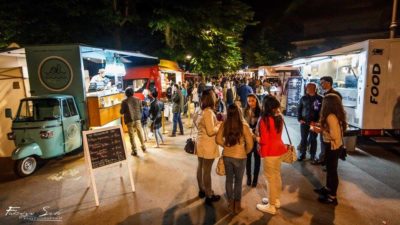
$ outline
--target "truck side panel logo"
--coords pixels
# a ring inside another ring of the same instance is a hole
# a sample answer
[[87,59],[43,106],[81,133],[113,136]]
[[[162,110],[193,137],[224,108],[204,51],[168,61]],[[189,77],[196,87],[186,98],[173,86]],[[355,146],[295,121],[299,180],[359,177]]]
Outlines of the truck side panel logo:
[[42,85],[49,90],[54,91],[63,91],[71,85],[73,78],[73,72],[71,67],[69,63],[64,58],[56,56],[51,56],[44,59],[40,64],[38,69],[38,73],[39,79]]
[[371,96],[370,97],[370,103],[377,104],[378,104],[378,102],[376,98],[379,96],[379,89],[380,79],[381,69],[379,64],[374,64],[372,70],[372,84],[370,92]]

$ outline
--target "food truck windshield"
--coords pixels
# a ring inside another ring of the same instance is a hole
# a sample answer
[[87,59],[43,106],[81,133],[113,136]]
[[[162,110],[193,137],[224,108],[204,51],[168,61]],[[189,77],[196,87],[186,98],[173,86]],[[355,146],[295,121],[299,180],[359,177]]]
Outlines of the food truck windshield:
[[29,122],[42,121],[58,119],[61,114],[59,101],[56,99],[39,99],[35,100],[22,100],[15,120],[17,122]]

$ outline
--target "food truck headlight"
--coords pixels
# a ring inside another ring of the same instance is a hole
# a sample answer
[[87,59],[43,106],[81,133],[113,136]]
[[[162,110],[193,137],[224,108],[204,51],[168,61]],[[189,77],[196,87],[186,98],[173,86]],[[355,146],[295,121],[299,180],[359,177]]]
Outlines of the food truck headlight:
[[9,132],[11,133],[7,133],[7,136],[8,140],[15,140],[16,138],[16,136],[14,132]]
[[54,133],[52,132],[54,131],[40,131],[40,136],[43,140],[44,139],[52,138]]

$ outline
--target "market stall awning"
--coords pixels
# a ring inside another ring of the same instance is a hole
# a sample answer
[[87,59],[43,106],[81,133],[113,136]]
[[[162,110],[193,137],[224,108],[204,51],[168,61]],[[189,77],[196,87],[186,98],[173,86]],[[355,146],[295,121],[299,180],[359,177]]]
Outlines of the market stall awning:
[[159,70],[157,65],[153,66],[135,67],[130,68],[126,71],[126,75],[124,76],[124,80],[128,80],[144,78],[155,77],[158,75]]
[[119,50],[99,48],[85,45],[80,45],[81,50],[81,54],[84,59],[88,59],[96,63],[101,63],[105,61],[115,60],[124,64],[126,68],[130,68],[140,66],[146,66],[157,65],[160,60],[156,57],[151,56],[138,52],[121,51]]
[[176,62],[168,60],[162,59],[160,59],[160,63],[159,64],[160,70],[166,70],[179,71],[183,72],[182,71],[179,67],[179,66]]

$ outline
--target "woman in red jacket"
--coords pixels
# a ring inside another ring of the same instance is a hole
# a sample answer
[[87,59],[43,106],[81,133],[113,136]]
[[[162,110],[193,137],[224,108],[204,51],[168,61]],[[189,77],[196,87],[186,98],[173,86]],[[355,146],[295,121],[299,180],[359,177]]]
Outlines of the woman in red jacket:
[[268,195],[268,199],[264,200],[269,204],[257,204],[257,208],[258,210],[272,214],[276,214],[276,209],[280,207],[280,196],[282,187],[281,174],[281,167],[282,155],[286,153],[287,149],[283,142],[281,137],[283,128],[283,117],[280,112],[280,102],[273,96],[267,95],[263,101],[263,110],[262,115],[258,122],[256,130],[256,134],[259,145],[259,151],[260,155],[263,160],[263,171],[267,181]]

